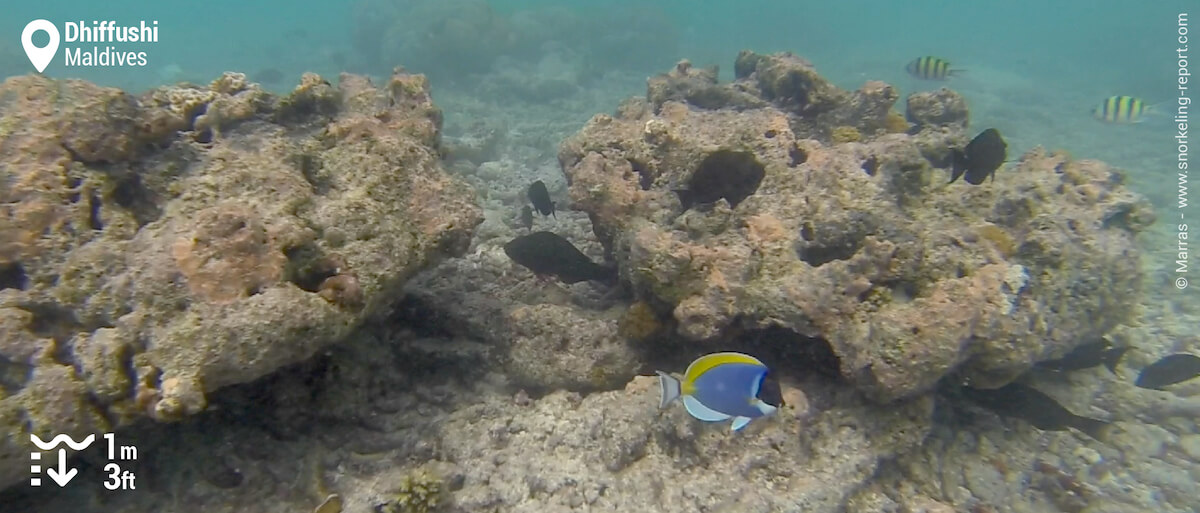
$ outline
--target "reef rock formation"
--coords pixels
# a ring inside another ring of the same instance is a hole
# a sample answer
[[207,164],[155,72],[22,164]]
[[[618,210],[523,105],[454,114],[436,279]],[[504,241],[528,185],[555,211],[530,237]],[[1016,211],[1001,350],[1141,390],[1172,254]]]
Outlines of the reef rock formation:
[[[486,222],[475,240],[477,249],[463,258],[448,260],[414,277],[405,287],[407,294],[396,315],[405,324],[430,331],[430,335],[449,335],[485,342],[493,358],[488,365],[492,371],[503,373],[507,382],[536,393],[564,389],[579,392],[617,389],[632,378],[643,364],[636,347],[620,329],[626,308],[602,297],[586,282],[566,285],[550,280],[538,280],[526,269],[512,262],[498,245],[478,240],[486,236]],[[580,234],[575,240],[581,240],[587,221],[580,216],[578,225],[564,221],[559,227],[560,232]],[[582,245],[585,249],[600,248],[594,243]]]
[[0,85],[0,435],[0,488],[28,475],[29,434],[84,436],[113,429],[143,416],[170,421],[205,409],[207,394],[230,384],[246,382],[303,359],[341,338],[366,316],[394,300],[408,276],[444,257],[464,252],[481,214],[468,187],[445,174],[439,162],[440,111],[433,105],[425,77],[398,72],[380,89],[363,77],[343,75],[337,88],[309,73],[290,96],[277,98],[232,72],[205,87],[183,86],[157,89],[139,97],[80,81],[55,81],[36,76],[13,77]]
[[[668,75],[651,79],[647,98],[626,101],[615,116],[599,114],[561,147],[559,158],[574,207],[588,213],[600,238],[640,300],[674,316],[678,333],[691,340],[711,340],[735,328],[780,327],[828,342],[839,359],[841,374],[877,400],[891,400],[927,391],[941,378],[957,371],[960,381],[983,387],[1003,385],[1041,359],[1056,357],[1128,319],[1139,297],[1142,272],[1133,238],[1153,220],[1150,204],[1123,187],[1120,173],[1104,164],[1035,149],[982,185],[947,184],[950,149],[965,145],[967,134],[958,126],[917,125],[917,134],[889,133],[897,93],[889,85],[872,81],[856,92],[842,91],[820,77],[808,63],[789,54],[767,56],[744,52],[737,58],[735,82],[718,85],[714,74],[682,63]],[[850,127],[861,133],[861,142],[831,143],[836,127]],[[957,104],[938,109],[922,104],[920,112],[957,111]],[[957,95],[921,96],[922,103]]]

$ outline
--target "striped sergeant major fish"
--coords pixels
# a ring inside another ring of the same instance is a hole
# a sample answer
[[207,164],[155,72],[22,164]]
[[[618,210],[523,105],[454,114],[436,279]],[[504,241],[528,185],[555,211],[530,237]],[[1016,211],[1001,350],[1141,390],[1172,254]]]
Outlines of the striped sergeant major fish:
[[1108,97],[1093,109],[1093,116],[1097,119],[1107,123],[1140,123],[1144,114],[1152,113],[1152,106],[1145,103],[1141,98],[1122,95]]
[[951,69],[950,64],[947,60],[933,56],[922,56],[908,63],[906,69],[909,74],[916,78],[927,80],[945,80],[964,71],[960,69]]

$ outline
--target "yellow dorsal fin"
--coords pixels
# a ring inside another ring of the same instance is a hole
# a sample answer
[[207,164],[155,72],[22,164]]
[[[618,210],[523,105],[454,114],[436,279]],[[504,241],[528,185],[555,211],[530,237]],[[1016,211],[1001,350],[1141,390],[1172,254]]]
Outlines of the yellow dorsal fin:
[[703,356],[694,361],[687,369],[683,381],[683,387],[685,391],[691,389],[693,384],[697,378],[713,368],[723,364],[734,363],[740,363],[754,365],[765,366],[762,362],[751,356],[742,353],[732,352],[721,352]]

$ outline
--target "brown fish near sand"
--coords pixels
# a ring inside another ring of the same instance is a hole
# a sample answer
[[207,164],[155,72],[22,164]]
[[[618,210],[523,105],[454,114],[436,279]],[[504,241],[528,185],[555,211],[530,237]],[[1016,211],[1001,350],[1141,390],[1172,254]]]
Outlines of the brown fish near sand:
[[963,387],[964,394],[970,399],[1002,416],[1022,419],[1043,430],[1052,431],[1064,431],[1070,428],[1076,429],[1095,439],[1102,441],[1110,424],[1104,421],[1074,414],[1049,396],[1033,387],[1018,383],[1012,383],[996,389],[979,389]]
[[615,279],[616,275],[615,269],[603,266],[594,262],[567,240],[551,232],[541,231],[515,238],[504,246],[505,253],[515,262],[527,268],[535,274],[544,276],[552,275],[569,284],[590,280],[609,283]]
[[1200,357],[1186,353],[1179,353],[1166,356],[1144,368],[1140,373],[1135,383],[1137,387],[1159,390],[1167,386],[1190,380],[1200,375]]

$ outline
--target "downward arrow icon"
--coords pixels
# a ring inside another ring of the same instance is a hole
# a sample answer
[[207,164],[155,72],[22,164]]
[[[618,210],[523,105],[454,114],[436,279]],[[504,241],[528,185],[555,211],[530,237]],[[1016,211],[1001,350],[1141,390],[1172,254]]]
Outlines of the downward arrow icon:
[[57,483],[61,488],[70,482],[78,472],[75,468],[68,469],[66,466],[67,455],[65,449],[59,449],[58,454],[59,458],[58,463],[58,469],[50,468],[46,470],[47,475]]

